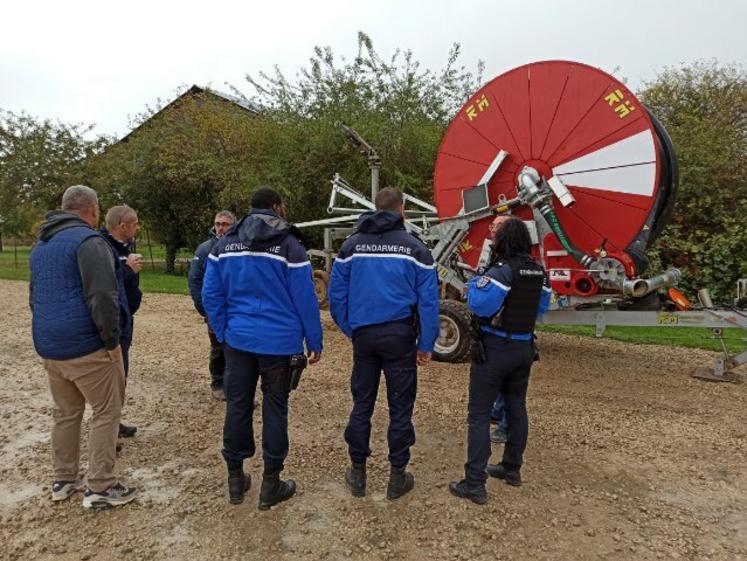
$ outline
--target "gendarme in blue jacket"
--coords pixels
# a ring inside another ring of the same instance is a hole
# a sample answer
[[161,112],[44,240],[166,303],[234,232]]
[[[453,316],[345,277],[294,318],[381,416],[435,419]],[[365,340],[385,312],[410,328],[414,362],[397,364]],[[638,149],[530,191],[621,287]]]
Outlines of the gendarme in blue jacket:
[[329,288],[330,311],[335,322],[349,338],[358,327],[403,319],[412,315],[416,306],[420,325],[418,347],[419,351],[432,352],[439,330],[439,309],[437,276],[433,259],[427,247],[417,238],[406,231],[402,216],[392,211],[376,211],[363,214],[359,219],[356,232],[344,242],[333,265]]
[[322,352],[322,331],[318,302],[314,288],[311,265],[295,228],[271,210],[254,209],[216,242],[209,256],[202,291],[202,302],[210,325],[219,341],[226,342],[235,349],[261,354],[288,355],[302,353],[304,340],[308,351]]

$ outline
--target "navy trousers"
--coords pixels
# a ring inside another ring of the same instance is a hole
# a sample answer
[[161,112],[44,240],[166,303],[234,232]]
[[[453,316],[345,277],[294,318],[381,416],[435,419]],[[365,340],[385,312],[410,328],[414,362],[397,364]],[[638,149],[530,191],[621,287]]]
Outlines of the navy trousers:
[[208,325],[208,333],[210,341],[209,370],[211,377],[211,388],[216,389],[223,388],[223,381],[225,369],[225,359],[222,345],[217,339],[213,331],[212,331]]
[[533,341],[517,341],[486,334],[484,340],[487,360],[481,364],[472,362],[470,376],[468,411],[468,446],[467,461],[465,465],[465,478],[470,488],[484,485],[487,477],[486,468],[491,454],[490,429],[491,412],[497,396],[501,393],[504,399],[507,424],[507,441],[504,447],[502,463],[508,469],[517,470],[521,467],[528,436],[528,421],[526,405],[526,397],[529,377],[534,355]]
[[389,451],[388,459],[393,467],[398,468],[407,465],[410,459],[410,448],[415,442],[415,433],[412,418],[417,385],[416,346],[416,333],[409,319],[357,328],[353,334],[353,346],[354,362],[351,380],[353,407],[345,433],[351,460],[356,463],[364,463],[371,453],[370,445],[371,419],[375,405],[382,369],[385,375],[389,415],[388,441]]
[[131,341],[120,341],[121,352],[122,352],[123,363],[125,374],[126,379],[129,372],[129,352],[131,345]]
[[245,459],[253,457],[255,453],[255,444],[253,426],[253,405],[257,383],[261,379],[262,398],[262,444],[265,475],[282,472],[289,448],[288,435],[289,357],[282,355],[267,355],[247,352],[235,349],[225,343],[223,349],[226,362],[226,367],[223,386],[226,398],[226,413],[224,426],[222,454],[230,469],[240,468]]

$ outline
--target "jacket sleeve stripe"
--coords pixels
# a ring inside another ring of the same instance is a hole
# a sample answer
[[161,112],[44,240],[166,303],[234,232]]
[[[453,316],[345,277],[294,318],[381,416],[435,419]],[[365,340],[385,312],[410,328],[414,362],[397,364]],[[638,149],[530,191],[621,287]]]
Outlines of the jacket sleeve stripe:
[[508,292],[511,290],[511,286],[507,286],[496,280],[488,276],[488,280],[493,284],[494,284],[505,291]]
[[336,258],[335,262],[346,263],[352,259],[375,258],[391,258],[407,260],[412,262],[421,268],[430,270],[435,268],[435,264],[427,265],[422,263],[413,257],[405,255],[398,254],[376,253],[357,253],[343,259]]
[[208,257],[211,260],[216,262],[220,260],[219,259],[218,257],[211,254],[209,254]]

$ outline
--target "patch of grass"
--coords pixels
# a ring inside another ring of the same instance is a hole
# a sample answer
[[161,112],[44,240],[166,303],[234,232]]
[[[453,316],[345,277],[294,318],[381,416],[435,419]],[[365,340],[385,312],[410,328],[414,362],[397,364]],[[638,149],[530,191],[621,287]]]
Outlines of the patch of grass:
[[28,259],[30,252],[30,248],[26,247],[19,247],[14,251],[13,247],[6,246],[5,250],[0,253],[0,278],[12,280],[29,280]]
[[[163,271],[164,264],[163,259],[165,253],[162,246],[153,246],[153,253],[154,262],[151,264],[149,252],[144,254],[146,261],[145,267],[141,273],[140,283],[141,289],[145,292],[181,294],[188,294],[186,271],[188,264],[185,260],[191,258],[192,254],[185,250],[178,252],[178,258],[183,259],[176,267],[182,271],[176,275],[168,274]],[[17,280],[29,280],[29,273],[28,262],[31,251],[31,247],[18,247],[16,251],[7,245],[4,252],[0,252],[0,279]]]
[[[637,344],[650,344],[696,348],[714,351],[722,351],[720,343],[713,335],[710,329],[691,327],[645,327],[623,326],[609,326],[605,329],[604,337]],[[538,331],[595,337],[595,326],[561,325],[537,325]],[[747,331],[739,329],[724,329],[723,334],[727,349],[731,352],[744,350],[747,345]]]
[[185,295],[189,294],[186,275],[172,275],[156,270],[152,270],[148,268],[144,268],[140,275],[140,287],[143,292],[158,293],[181,294]]

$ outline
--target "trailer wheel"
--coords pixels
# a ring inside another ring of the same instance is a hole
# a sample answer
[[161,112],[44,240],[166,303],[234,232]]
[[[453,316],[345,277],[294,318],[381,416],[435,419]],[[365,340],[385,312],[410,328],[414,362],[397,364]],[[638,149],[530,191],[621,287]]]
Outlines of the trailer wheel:
[[328,295],[329,275],[326,271],[318,270],[313,270],[313,276],[314,286],[320,309],[324,310],[328,309]]
[[455,300],[441,300],[439,314],[439,335],[436,341],[434,351],[434,359],[443,362],[456,363],[465,362],[470,354],[472,340],[470,332],[470,313],[464,304]]

